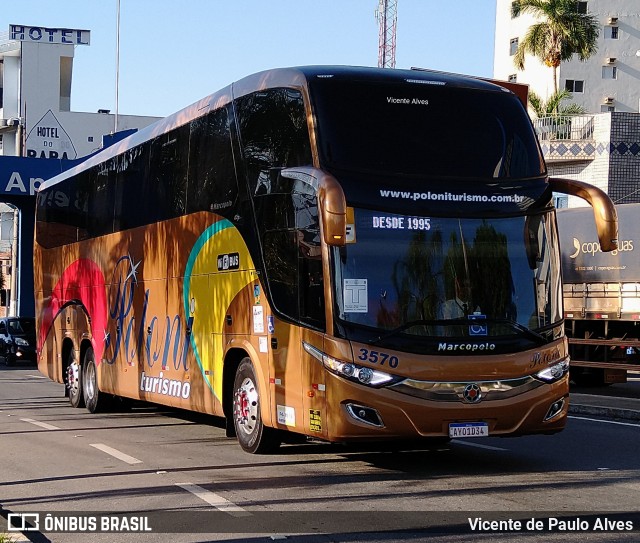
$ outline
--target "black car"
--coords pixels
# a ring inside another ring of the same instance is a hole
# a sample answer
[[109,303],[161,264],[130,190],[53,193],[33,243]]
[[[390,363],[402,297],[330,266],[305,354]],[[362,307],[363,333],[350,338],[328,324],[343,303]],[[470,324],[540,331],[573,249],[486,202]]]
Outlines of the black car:
[[0,319],[0,361],[8,366],[20,361],[36,363],[36,346],[35,319],[31,317],[6,317]]

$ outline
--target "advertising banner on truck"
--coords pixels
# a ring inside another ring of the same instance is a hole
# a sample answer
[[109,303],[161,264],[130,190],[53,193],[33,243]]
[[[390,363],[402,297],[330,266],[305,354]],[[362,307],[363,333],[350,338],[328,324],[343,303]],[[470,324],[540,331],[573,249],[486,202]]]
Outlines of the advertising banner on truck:
[[619,249],[606,253],[601,251],[593,217],[593,210],[589,207],[558,210],[557,215],[562,261],[563,283],[628,282],[640,282],[640,270],[636,248],[640,249],[640,204],[625,204],[616,206],[619,220]]

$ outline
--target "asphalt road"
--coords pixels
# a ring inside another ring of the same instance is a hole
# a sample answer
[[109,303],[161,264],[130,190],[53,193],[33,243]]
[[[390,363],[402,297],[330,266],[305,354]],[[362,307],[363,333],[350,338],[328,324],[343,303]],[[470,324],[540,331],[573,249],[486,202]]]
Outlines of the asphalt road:
[[[554,436],[534,436],[509,439],[485,438],[453,442],[446,447],[418,450],[357,448],[315,443],[284,446],[277,455],[260,456],[243,453],[235,441],[225,437],[221,422],[215,418],[141,404],[129,412],[91,415],[85,409],[72,409],[63,395],[63,386],[48,381],[33,368],[0,368],[0,523],[16,513],[39,514],[40,530],[23,532],[32,542],[125,542],[268,541],[282,539],[307,543],[374,541],[468,541],[471,534],[475,540],[508,541],[638,541],[640,537],[640,467],[636,458],[640,443],[640,423],[572,414],[566,431]],[[145,517],[154,531],[147,533],[74,533],[44,529],[47,513],[53,513],[59,528],[70,528],[64,522],[102,523],[104,518],[124,514],[130,524],[138,517]],[[540,522],[543,529],[525,534],[528,522]],[[600,523],[614,531],[593,530]],[[624,385],[613,385],[607,393]]]

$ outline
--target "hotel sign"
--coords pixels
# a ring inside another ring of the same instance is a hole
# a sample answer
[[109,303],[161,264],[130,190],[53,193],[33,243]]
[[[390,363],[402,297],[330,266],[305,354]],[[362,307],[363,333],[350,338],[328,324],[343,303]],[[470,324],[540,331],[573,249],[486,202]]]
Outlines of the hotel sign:
[[54,44],[90,45],[90,30],[59,28],[52,28],[29,26],[11,24],[9,28],[9,40]]

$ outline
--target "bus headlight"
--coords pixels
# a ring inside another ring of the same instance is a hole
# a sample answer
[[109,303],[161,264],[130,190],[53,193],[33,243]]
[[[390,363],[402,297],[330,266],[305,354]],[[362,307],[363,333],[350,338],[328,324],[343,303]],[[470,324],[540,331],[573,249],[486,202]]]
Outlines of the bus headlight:
[[302,343],[305,351],[322,363],[325,368],[336,375],[354,382],[373,387],[380,387],[400,381],[404,379],[379,370],[360,366],[351,362],[342,361],[330,356],[313,346],[303,341]]
[[549,383],[551,383],[559,380],[565,376],[569,370],[569,359],[567,358],[554,364],[535,374],[535,377],[540,380]]

